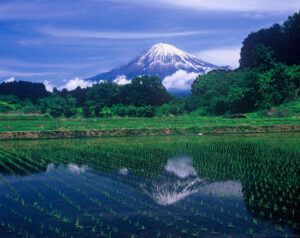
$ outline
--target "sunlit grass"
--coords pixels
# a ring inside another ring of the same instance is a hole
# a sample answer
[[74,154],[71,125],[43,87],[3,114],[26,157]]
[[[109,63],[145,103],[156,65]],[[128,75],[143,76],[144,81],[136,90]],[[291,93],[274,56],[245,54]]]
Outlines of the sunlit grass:
[[296,116],[287,118],[264,118],[259,117],[255,114],[249,114],[247,118],[243,119],[228,119],[221,117],[208,116],[198,117],[184,116],[156,118],[90,118],[86,119],[82,118],[58,119],[54,119],[42,116],[43,115],[10,115],[2,114],[0,117],[0,131],[26,131],[65,130],[93,130],[116,129],[134,129],[147,128],[151,129],[160,128],[186,128],[225,127],[244,127],[272,125],[300,125],[300,118]]

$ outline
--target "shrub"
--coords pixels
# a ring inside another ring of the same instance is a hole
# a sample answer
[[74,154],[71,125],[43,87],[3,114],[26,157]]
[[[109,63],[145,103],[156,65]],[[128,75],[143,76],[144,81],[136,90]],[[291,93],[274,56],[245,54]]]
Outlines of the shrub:
[[0,112],[3,113],[4,113],[15,110],[15,106],[7,103],[7,102],[0,101]]

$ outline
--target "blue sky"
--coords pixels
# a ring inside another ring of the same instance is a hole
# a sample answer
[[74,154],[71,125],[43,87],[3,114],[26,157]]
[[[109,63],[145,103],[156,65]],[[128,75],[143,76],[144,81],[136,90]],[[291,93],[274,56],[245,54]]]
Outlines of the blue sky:
[[238,66],[239,51],[243,40],[249,33],[271,25],[275,23],[282,23],[287,17],[300,9],[300,0],[254,0],[250,1],[242,0],[131,0],[60,0],[30,1],[0,0],[0,81],[9,80],[24,80],[36,82],[46,82],[49,87],[54,86],[61,87],[66,85],[70,88],[80,85],[85,86],[83,79],[111,69],[130,60],[142,51],[159,42],[171,44],[183,50],[193,54],[211,63],[222,65]]

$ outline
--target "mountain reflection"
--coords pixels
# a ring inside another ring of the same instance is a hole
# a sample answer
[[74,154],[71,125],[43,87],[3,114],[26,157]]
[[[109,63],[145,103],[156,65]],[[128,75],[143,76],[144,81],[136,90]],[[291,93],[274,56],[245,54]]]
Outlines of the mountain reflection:
[[157,204],[165,206],[170,205],[179,201],[190,195],[199,191],[207,182],[203,179],[199,178],[197,172],[193,166],[192,158],[187,157],[183,157],[177,158],[170,159],[165,167],[164,175],[160,178],[151,180],[150,182],[139,184],[144,193],[151,197]]
[[169,160],[165,166],[163,175],[159,178],[155,178],[150,181],[145,182],[139,185],[143,192],[150,197],[158,204],[164,206],[170,205],[175,203],[191,195],[196,193],[200,193],[203,195],[216,196],[220,196],[224,195],[238,197],[242,198],[242,187],[241,183],[230,181],[225,181],[215,182],[203,179],[198,174],[196,170],[193,165],[193,160],[189,157],[186,156],[182,157],[177,157]]

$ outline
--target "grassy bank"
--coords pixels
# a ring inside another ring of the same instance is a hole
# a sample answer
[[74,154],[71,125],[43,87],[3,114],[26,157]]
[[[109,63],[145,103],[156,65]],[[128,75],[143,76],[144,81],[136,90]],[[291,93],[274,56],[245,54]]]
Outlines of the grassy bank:
[[300,131],[300,120],[299,116],[284,118],[267,118],[259,117],[255,114],[248,114],[247,118],[237,119],[231,119],[220,117],[197,117],[185,116],[175,117],[153,118],[88,118],[54,119],[46,117],[42,115],[24,115],[2,114],[0,117],[0,139],[45,138],[65,138],[88,137],[125,136],[152,135],[169,135],[196,134],[200,133],[209,134],[251,133]]

